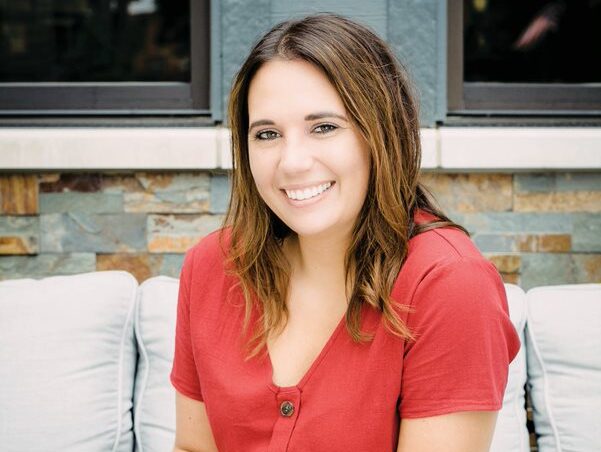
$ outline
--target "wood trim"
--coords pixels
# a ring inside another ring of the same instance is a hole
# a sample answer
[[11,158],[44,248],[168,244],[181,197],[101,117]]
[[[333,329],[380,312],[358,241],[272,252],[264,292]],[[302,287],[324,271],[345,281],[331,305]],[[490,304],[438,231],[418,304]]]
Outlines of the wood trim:
[[96,82],[76,83],[54,82],[32,83],[0,83],[0,117],[88,115],[210,115],[210,44],[211,31],[210,0],[190,0],[190,16],[191,22],[190,41],[191,63],[191,82]]
[[190,18],[191,22],[190,27],[191,34],[190,38],[191,62],[191,88],[192,108],[196,110],[209,109],[210,105],[209,97],[210,71],[210,39],[211,35],[210,24],[210,0],[192,0],[190,7]]
[[447,41],[447,87],[448,99],[447,103],[449,111],[462,110],[465,108],[463,101],[463,8],[463,0],[448,0],[448,8],[447,12],[448,18]]

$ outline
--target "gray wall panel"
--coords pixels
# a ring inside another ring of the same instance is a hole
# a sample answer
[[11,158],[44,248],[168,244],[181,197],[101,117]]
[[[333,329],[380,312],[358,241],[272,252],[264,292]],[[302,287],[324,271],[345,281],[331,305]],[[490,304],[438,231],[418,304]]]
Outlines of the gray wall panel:
[[422,126],[433,126],[436,120],[441,118],[446,101],[445,77],[446,69],[446,49],[440,46],[446,41],[441,34],[447,29],[439,22],[445,20],[444,0],[390,0],[388,15],[388,41],[401,61],[408,70],[418,90],[421,113]]
[[445,42],[446,24],[441,22],[446,20],[445,2],[441,0],[388,0],[360,1],[310,0],[301,2],[297,0],[222,0],[221,5],[221,25],[223,77],[222,85],[224,104],[223,109],[227,108],[227,99],[233,77],[254,42],[270,27],[276,23],[289,18],[324,11],[335,12],[352,18],[365,24],[388,41],[399,58],[409,71],[418,89],[421,112],[422,126],[430,126],[443,117],[446,109],[446,57]]
[[268,30],[271,24],[271,0],[221,0],[221,11],[222,66],[222,81],[224,118],[226,118],[227,102],[233,78],[252,46],[262,34]]
[[272,0],[272,18],[273,24],[292,17],[301,17],[309,14],[321,12],[334,12],[354,19],[368,26],[386,40],[387,26],[387,0],[381,0],[364,1],[354,0],[350,1],[330,0],[310,0],[306,1],[290,0]]

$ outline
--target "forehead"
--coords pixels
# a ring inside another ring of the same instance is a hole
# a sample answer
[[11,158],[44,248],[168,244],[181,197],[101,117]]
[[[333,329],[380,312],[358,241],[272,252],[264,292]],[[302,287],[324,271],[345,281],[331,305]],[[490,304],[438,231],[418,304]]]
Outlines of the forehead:
[[261,66],[251,81],[249,88],[248,98],[249,120],[253,120],[266,115],[288,116],[293,114],[304,115],[326,108],[344,114],[344,105],[338,93],[321,69],[310,63],[303,60],[294,60],[276,59],[266,63]]

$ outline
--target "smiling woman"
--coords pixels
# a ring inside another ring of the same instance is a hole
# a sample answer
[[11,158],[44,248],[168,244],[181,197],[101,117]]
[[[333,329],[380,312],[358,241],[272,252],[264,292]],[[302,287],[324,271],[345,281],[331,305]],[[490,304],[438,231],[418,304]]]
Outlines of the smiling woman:
[[274,214],[299,236],[309,239],[347,240],[366,197],[369,174],[369,157],[367,145],[352,123],[346,118],[344,106],[335,89],[321,71],[307,61],[282,59],[268,62],[258,70],[250,85],[248,99],[249,119],[251,123],[248,142],[250,168],[260,196]]
[[508,365],[519,349],[519,340],[508,316],[504,287],[496,270],[475,248],[465,231],[434,207],[419,182],[420,149],[418,115],[406,74],[385,43],[365,27],[337,15],[321,14],[277,25],[255,46],[234,80],[229,109],[234,167],[232,197],[224,229],[202,240],[187,253],[181,277],[175,353],[171,380],[177,391],[176,449],[235,451],[483,451],[488,449],[507,380]]

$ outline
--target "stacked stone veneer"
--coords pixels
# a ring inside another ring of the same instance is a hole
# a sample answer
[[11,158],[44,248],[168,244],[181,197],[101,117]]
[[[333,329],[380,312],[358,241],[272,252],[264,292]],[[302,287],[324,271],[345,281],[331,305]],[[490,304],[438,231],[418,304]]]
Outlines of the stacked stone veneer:
[[0,278],[40,277],[45,275],[78,273],[98,270],[121,269],[131,272],[140,282],[154,275],[178,276],[185,250],[192,246],[199,238],[220,227],[227,202],[228,191],[227,176],[201,172],[186,173],[76,174],[34,174],[0,175]]
[[[72,173],[18,174],[0,174],[0,279],[66,274],[113,269],[124,269],[134,274],[140,282],[154,275],[178,276],[184,252],[200,238],[221,225],[229,194],[227,173],[205,172],[180,173],[76,174]],[[496,265],[506,282],[517,283],[526,289],[539,285],[578,282],[601,282],[601,172],[498,174],[493,173],[457,174],[425,172],[423,179],[449,216],[469,230],[476,245]]]
[[476,245],[496,266],[506,282],[518,284],[525,289],[541,285],[573,283],[601,282],[601,173],[597,172],[574,173],[470,174],[425,174],[424,181],[432,190],[440,204],[453,220],[463,225],[469,230]]

